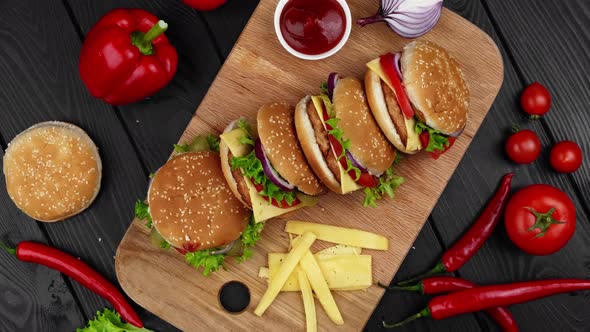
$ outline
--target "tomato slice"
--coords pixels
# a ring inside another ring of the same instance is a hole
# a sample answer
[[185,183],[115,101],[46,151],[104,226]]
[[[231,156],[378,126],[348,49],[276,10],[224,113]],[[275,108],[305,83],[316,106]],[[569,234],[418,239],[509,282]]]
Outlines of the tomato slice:
[[[287,208],[295,206],[301,203],[301,201],[297,198],[289,205],[285,199],[284,199],[279,202],[275,199],[267,198],[271,203],[274,206],[281,208]],[[262,184],[255,184],[253,180],[252,181],[252,182],[257,192],[259,192],[263,191],[264,187]]]
[[380,64],[385,73],[388,77],[391,83],[396,96],[396,98],[404,116],[408,119],[411,119],[414,115],[414,111],[405,92],[405,90],[402,82],[396,71],[394,62],[395,58],[392,53],[388,53],[380,56]]
[[[364,187],[374,187],[378,185],[376,177],[368,173],[364,172],[355,182]],[[343,152],[343,148],[339,141],[332,135],[328,133],[328,138],[331,145],[336,155],[337,156],[341,156]],[[345,155],[338,160],[341,165],[344,169],[348,169],[347,161]],[[329,118],[328,114],[324,104],[322,107],[324,121],[327,121]],[[351,170],[347,173],[355,180],[357,176],[355,170]],[[329,131],[333,129],[329,124],[325,124]]]
[[430,138],[430,136],[428,132],[427,131],[423,131],[419,136],[420,141],[423,149],[425,149],[428,145]]

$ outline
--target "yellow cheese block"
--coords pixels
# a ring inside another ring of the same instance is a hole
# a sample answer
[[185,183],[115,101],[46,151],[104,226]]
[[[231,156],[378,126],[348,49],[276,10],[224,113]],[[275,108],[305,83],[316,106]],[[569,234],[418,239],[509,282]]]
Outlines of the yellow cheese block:
[[[357,290],[369,288],[372,284],[372,256],[368,255],[344,254],[346,255],[320,255],[316,254],[315,257],[330,289],[338,291],[348,290]],[[276,274],[287,254],[281,253],[268,253],[268,262],[269,266],[268,275],[270,282]],[[300,286],[297,279],[297,273],[298,267],[296,267],[285,283],[281,291],[300,291]]]
[[[258,194],[258,192],[249,179],[245,177],[245,181],[248,187],[249,193],[251,198],[252,204],[253,215],[255,222],[261,222],[303,207],[312,205],[317,202],[317,198],[308,196],[300,198],[302,203],[292,207],[286,208],[279,208],[269,203],[268,201]],[[241,157],[251,152],[251,147],[245,144],[240,143],[240,138],[245,136],[244,130],[237,129],[219,136],[227,145],[233,156]]]
[[[419,134],[415,132],[415,128],[416,122],[415,117],[408,119],[404,117],[406,130],[408,134],[408,138],[406,148],[409,151],[416,151],[421,149],[421,144]],[[395,92],[388,76],[384,72],[380,64],[379,58],[378,58],[371,61],[366,64],[369,69],[373,71]]]
[[[354,180],[345,170],[342,166],[338,163],[340,173],[341,185],[341,193],[346,194],[364,188],[357,184]],[[319,118],[321,119],[325,129],[327,130],[325,123],[323,121],[323,117],[322,110],[323,102],[321,98],[317,96],[312,96],[312,101],[315,107],[314,107],[318,113]],[[335,153],[333,149],[331,150]]]
[[311,232],[317,235],[317,239],[329,242],[359,247],[368,249],[383,250],[388,250],[388,239],[381,235],[365,231],[330,225],[299,221],[287,221],[285,228],[286,232],[300,235],[306,232]]
[[259,302],[254,312],[258,316],[262,316],[274,300],[281,290],[287,280],[304,255],[309,252],[309,249],[317,237],[312,233],[305,233],[294,246],[292,251],[287,254],[272,280],[270,280],[268,287]]

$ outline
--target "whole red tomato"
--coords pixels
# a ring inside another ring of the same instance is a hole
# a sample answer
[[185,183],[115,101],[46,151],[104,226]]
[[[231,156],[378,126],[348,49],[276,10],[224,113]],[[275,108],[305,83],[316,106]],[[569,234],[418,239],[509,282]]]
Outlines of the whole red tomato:
[[554,169],[558,172],[565,173],[571,173],[577,170],[581,165],[583,160],[582,151],[578,144],[574,142],[570,141],[561,141],[553,146],[550,153],[550,163]]
[[514,244],[529,254],[538,255],[547,255],[558,251],[571,239],[576,227],[576,209],[569,197],[562,191],[549,185],[541,184],[534,184],[520,190],[511,197],[506,207],[505,214],[505,224],[508,235]]
[[509,158],[516,163],[521,164],[529,164],[536,160],[541,151],[541,143],[536,133],[530,130],[526,129],[517,132],[511,135],[506,142],[505,146],[505,150]]
[[533,118],[537,118],[543,115],[549,111],[551,104],[551,96],[549,90],[544,86],[537,82],[535,82],[530,85],[526,87],[522,94],[520,100],[522,109]]
[[219,7],[224,4],[228,0],[181,0],[183,3],[195,9],[203,11],[208,11],[213,10]]

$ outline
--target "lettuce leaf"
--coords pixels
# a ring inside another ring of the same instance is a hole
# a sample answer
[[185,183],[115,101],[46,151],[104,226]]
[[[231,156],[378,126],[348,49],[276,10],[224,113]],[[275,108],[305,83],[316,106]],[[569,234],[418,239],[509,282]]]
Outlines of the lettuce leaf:
[[93,320],[90,320],[85,327],[76,329],[76,332],[135,332],[139,331],[144,332],[152,332],[154,331],[144,328],[138,328],[128,323],[123,323],[119,314],[109,309],[104,309],[103,312],[97,311],[97,313]]
[[439,130],[435,130],[423,123],[417,122],[415,126],[415,131],[419,134],[425,131],[427,131],[429,135],[429,140],[428,145],[424,150],[428,152],[433,152],[438,150],[440,151],[444,151],[446,147],[450,146],[450,143],[447,136],[443,135]]
[[149,205],[143,201],[138,199],[135,205],[135,217],[141,220],[145,220],[146,222],[146,227],[151,228],[152,226],[152,220],[151,216],[149,212]]
[[199,135],[189,143],[183,144],[174,144],[174,151],[178,153],[194,152],[203,151],[210,151],[219,152],[219,138],[214,135],[210,134],[206,136]]
[[237,262],[240,263],[251,258],[253,254],[253,250],[251,248],[259,241],[261,237],[261,233],[264,227],[264,222],[256,223],[252,217],[248,225],[242,233],[241,237],[242,247],[242,256],[236,257]]
[[210,134],[207,136],[207,140],[210,150],[215,152],[219,152],[219,147],[220,141],[219,137],[212,134]]
[[377,207],[376,201],[386,195],[392,198],[394,197],[394,191],[406,180],[402,177],[394,175],[394,167],[393,165],[378,179],[379,183],[376,187],[364,189],[365,197],[363,201],[363,207],[369,206],[373,207]]
[[295,191],[288,192],[281,189],[268,178],[264,172],[261,161],[255,156],[255,152],[251,151],[250,153],[242,157],[233,157],[230,162],[232,169],[239,169],[242,171],[243,175],[251,179],[254,184],[262,185],[263,190],[259,192],[260,195],[268,199],[272,199],[280,202],[285,200],[289,206],[294,202],[296,198]]

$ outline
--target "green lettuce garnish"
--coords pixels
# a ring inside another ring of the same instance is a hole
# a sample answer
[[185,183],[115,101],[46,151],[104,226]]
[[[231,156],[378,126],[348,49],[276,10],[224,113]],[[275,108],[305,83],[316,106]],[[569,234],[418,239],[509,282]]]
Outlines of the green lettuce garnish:
[[288,192],[281,189],[268,178],[264,172],[261,161],[256,156],[254,150],[244,156],[240,157],[233,157],[230,162],[232,169],[239,169],[242,171],[243,175],[251,179],[254,184],[262,185],[263,189],[258,193],[262,196],[267,198],[270,204],[270,199],[275,200],[278,202],[285,200],[288,205],[291,205],[296,199],[295,191]]
[[[185,254],[185,261],[196,269],[203,268],[203,275],[207,276],[223,267],[224,268],[225,259],[229,254],[220,254],[216,255],[212,254],[216,249],[207,249],[193,252],[189,252]],[[261,237],[260,235],[264,226],[264,223],[256,223],[251,217],[251,220],[243,231],[239,241],[241,242],[242,249],[241,256],[235,256],[236,261],[240,263],[251,258],[253,254],[253,250],[251,249]]]
[[210,151],[219,152],[219,138],[214,135],[210,134],[206,136],[199,135],[189,143],[183,144],[174,144],[174,151],[178,153],[194,152],[203,151]]
[[141,220],[145,220],[146,222],[146,227],[151,228],[152,226],[152,220],[151,216],[149,212],[149,205],[143,201],[138,199],[135,205],[135,217]]
[[428,152],[433,152],[437,150],[444,151],[448,146],[449,148],[450,143],[447,136],[443,135],[439,130],[435,130],[423,123],[417,122],[415,126],[415,131],[419,134],[424,133],[422,132],[427,131],[429,135],[429,140],[428,145],[424,150]]
[[97,311],[96,315],[93,320],[90,320],[85,327],[76,329],[76,332],[135,332],[139,331],[144,332],[152,332],[154,331],[144,328],[138,328],[128,323],[123,323],[119,314],[109,309],[104,309],[103,312]]
[[364,189],[365,197],[362,203],[364,207],[368,206],[375,207],[377,206],[376,201],[381,198],[385,195],[385,194],[392,198],[394,197],[394,191],[406,180],[402,177],[394,175],[394,167],[393,165],[386,170],[385,174],[378,178],[379,183],[376,187]]

